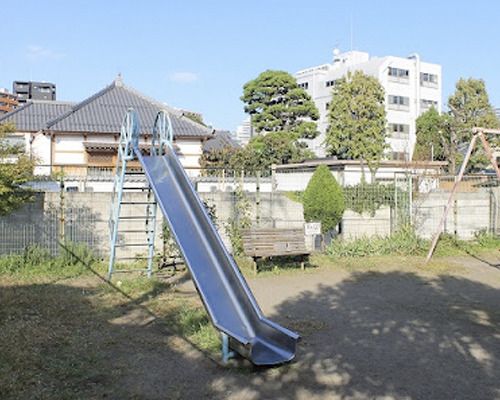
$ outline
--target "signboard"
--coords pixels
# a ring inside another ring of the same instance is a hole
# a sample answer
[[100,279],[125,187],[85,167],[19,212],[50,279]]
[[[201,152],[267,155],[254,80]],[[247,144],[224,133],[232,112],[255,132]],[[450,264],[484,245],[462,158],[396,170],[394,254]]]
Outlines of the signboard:
[[321,233],[321,222],[311,222],[309,223],[305,223],[304,226],[305,235],[320,235]]

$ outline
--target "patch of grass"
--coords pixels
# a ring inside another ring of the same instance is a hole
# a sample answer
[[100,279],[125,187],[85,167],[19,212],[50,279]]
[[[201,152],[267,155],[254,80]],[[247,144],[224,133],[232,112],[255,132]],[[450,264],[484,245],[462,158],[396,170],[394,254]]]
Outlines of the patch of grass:
[[49,277],[53,279],[62,279],[81,275],[88,271],[87,266],[97,264],[97,259],[89,247],[83,244],[78,244],[67,242],[57,256],[52,256],[48,250],[37,245],[27,247],[21,254],[4,255],[0,257],[0,276],[8,276],[25,279]]
[[500,249],[500,237],[484,231],[476,233],[473,240],[467,241],[460,240],[449,234],[443,234],[440,239],[436,248],[434,255],[439,256],[452,256],[474,254],[480,254],[488,251]]
[[98,343],[110,335],[113,328],[97,315],[80,288],[50,284],[17,284],[10,286],[4,285],[2,280],[2,306],[0,310],[0,330],[2,334],[0,345],[0,398],[5,399],[51,398],[64,399],[99,397],[103,395],[98,387],[100,395],[93,395],[93,382],[100,382],[99,374],[103,374],[111,367]]
[[214,355],[220,351],[221,342],[220,341],[220,336],[216,329],[212,326],[205,309],[189,304],[184,304],[175,310],[174,316],[174,325],[176,333],[187,338],[200,348]]
[[181,298],[172,291],[167,290],[171,286],[155,277],[151,278],[135,276],[118,279],[113,283],[127,298],[121,295],[111,286],[104,283],[100,284],[101,292],[101,302],[112,306],[112,308],[125,304],[131,300],[139,306],[144,306],[157,317],[157,320],[164,324],[174,333],[187,339],[199,348],[213,355],[220,351],[220,339],[218,331],[213,327],[206,311],[199,301],[192,299]]
[[[377,256],[422,256],[426,255],[430,247],[430,241],[418,237],[410,225],[401,229],[393,235],[385,237],[379,236],[363,237],[352,240],[334,240],[325,253],[334,258],[363,258]],[[485,251],[500,249],[500,237],[484,232],[478,232],[473,240],[469,241],[460,240],[449,234],[442,234],[438,243],[434,255],[440,257],[473,254],[478,254]]]
[[388,255],[407,256],[423,255],[428,247],[428,242],[418,237],[412,228],[408,226],[401,229],[390,237],[375,236],[369,237],[363,237],[352,240],[334,240],[326,250],[327,254],[333,257],[351,257],[355,258],[359,257],[380,256]]

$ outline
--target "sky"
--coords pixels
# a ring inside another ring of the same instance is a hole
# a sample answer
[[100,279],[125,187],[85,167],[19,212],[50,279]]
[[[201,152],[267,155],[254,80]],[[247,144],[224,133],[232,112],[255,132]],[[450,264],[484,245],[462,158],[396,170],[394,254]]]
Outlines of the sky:
[[36,80],[54,82],[57,86],[57,100],[81,101],[111,83],[118,73],[122,74],[125,83],[147,95],[172,106],[202,113],[205,121],[218,129],[235,130],[245,117],[240,99],[243,85],[266,69],[279,69],[294,73],[303,68],[331,62],[333,49],[366,51],[374,56],[405,56],[417,52],[423,61],[441,64],[443,69],[443,102],[453,92],[456,81],[461,77],[484,78],[492,105],[500,108],[500,2],[491,0],[397,1],[366,0],[334,1],[257,0],[251,1],[184,1],[26,0],[18,1],[0,0],[0,86],[12,90],[13,80]]

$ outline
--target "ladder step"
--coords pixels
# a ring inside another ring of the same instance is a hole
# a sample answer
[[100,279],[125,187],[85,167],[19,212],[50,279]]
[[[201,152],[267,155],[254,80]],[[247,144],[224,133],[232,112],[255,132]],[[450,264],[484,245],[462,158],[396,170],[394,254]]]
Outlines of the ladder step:
[[115,257],[115,261],[128,260],[149,260],[149,258],[147,257]]
[[150,272],[146,269],[123,269],[121,270],[114,270],[113,273],[121,273],[138,272]]
[[153,244],[141,243],[132,243],[130,244],[117,244],[116,243],[115,248],[122,247],[144,247],[152,245]]
[[120,230],[122,231],[118,231],[118,233],[146,233],[148,234],[154,232],[151,230]]
[[144,186],[140,187],[123,187],[123,190],[147,190],[150,188],[147,186]]
[[142,220],[140,219],[147,220],[152,219],[155,217],[153,216],[120,216],[119,219],[122,220]]
[[154,202],[143,202],[125,201],[120,203],[123,205],[154,205],[158,203]]

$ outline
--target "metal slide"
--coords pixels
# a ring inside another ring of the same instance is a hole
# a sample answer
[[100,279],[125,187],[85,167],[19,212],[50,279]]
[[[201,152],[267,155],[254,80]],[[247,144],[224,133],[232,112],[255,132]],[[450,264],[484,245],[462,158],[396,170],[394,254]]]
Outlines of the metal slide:
[[265,318],[255,300],[246,282],[231,256],[226,249],[203,205],[170,144],[165,147],[165,156],[143,156],[137,148],[135,152],[145,172],[160,207],[190,270],[192,278],[215,327],[229,336],[229,346],[256,365],[274,365],[293,360],[299,335]]

